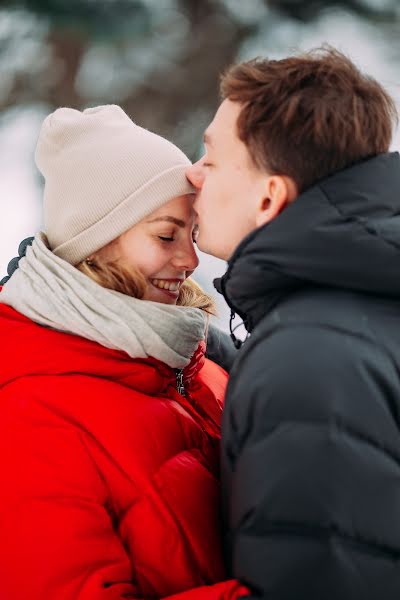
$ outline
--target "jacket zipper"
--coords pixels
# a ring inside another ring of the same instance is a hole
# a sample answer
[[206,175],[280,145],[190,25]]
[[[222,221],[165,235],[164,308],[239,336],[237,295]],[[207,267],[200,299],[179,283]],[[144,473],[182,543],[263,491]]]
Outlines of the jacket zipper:
[[186,395],[185,391],[184,382],[184,373],[183,369],[175,369],[176,379],[176,388],[177,390],[180,395],[184,396]]
[[[179,394],[186,398],[187,398],[186,392],[184,384],[184,369],[175,369],[176,381],[176,388]],[[194,407],[191,407],[190,411],[189,411],[192,416],[196,420],[198,424],[201,428],[204,433],[209,434],[203,423],[203,417],[201,417]],[[194,415],[193,410],[195,411],[196,416]]]

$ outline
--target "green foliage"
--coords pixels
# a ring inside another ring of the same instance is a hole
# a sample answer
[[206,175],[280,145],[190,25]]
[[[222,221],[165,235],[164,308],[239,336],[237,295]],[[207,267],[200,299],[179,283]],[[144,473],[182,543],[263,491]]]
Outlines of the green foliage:
[[115,32],[119,35],[129,26],[132,34],[139,30],[143,31],[149,28],[151,16],[146,6],[138,0],[19,0],[12,0],[2,3],[9,8],[13,7],[25,9],[40,17],[47,18],[55,27],[76,29],[84,29],[91,35],[112,36]]

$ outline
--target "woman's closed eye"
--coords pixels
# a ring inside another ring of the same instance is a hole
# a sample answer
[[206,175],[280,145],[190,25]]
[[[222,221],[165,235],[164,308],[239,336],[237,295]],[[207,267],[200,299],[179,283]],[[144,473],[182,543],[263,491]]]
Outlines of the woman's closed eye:
[[[169,243],[175,241],[175,237],[171,236],[158,236],[158,237],[161,241]],[[197,243],[197,237],[198,239],[199,230],[197,226],[193,231],[192,238],[193,243]]]

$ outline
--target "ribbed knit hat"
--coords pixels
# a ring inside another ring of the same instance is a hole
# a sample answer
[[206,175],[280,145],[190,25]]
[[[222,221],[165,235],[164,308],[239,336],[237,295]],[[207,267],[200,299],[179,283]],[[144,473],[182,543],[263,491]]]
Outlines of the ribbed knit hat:
[[122,109],[115,105],[106,105],[80,111],[68,108],[60,108],[46,118],[41,129],[35,155],[36,163],[45,179],[44,202],[44,228],[52,251],[58,256],[72,264],[76,264],[120,235],[164,204],[174,198],[195,191],[184,175],[190,161],[177,147],[163,138],[134,124]]

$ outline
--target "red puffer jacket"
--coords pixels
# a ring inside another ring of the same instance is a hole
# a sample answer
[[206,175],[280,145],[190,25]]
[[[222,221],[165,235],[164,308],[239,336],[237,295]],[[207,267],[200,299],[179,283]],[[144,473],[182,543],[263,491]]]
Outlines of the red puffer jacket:
[[232,599],[246,594],[246,589],[234,581],[223,582],[224,577],[219,536],[219,487],[218,483],[219,423],[226,380],[226,372],[204,358],[204,349],[200,348],[184,374],[188,399],[177,393],[175,371],[155,360],[132,360],[125,352],[111,350],[77,336],[62,333],[39,326],[7,306],[0,304],[0,326],[2,345],[0,377],[0,446],[1,468],[0,517],[0,600],[105,600],[172,597],[176,600],[209,600]]

